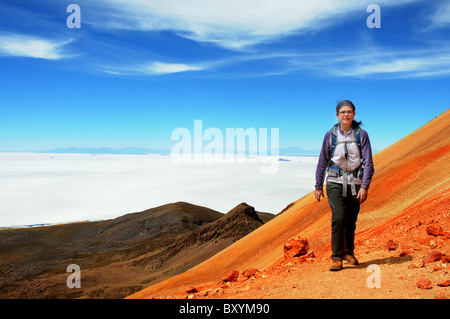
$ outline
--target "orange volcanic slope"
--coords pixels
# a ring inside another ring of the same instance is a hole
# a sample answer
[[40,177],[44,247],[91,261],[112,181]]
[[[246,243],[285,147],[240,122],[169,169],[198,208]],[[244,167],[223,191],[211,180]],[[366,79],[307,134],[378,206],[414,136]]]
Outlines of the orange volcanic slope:
[[[420,210],[423,202],[429,210],[429,198],[435,198],[437,194],[448,198],[450,191],[450,171],[447,166],[450,159],[450,109],[409,135],[374,156],[375,173],[369,193],[369,198],[362,206],[357,225],[357,239],[362,240],[368,236],[373,236],[375,231],[381,231],[395,219],[413,210]],[[148,298],[157,297],[184,290],[188,286],[220,281],[226,274],[235,269],[241,272],[249,268],[266,269],[281,262],[283,258],[283,245],[288,239],[299,235],[308,238],[311,249],[318,259],[330,257],[330,210],[327,200],[316,202],[313,192],[294,202],[285,212],[209,259],[186,272],[149,287],[130,296],[127,298]],[[436,205],[446,205],[447,201],[438,201]],[[436,209],[447,209],[444,207],[436,207]]]

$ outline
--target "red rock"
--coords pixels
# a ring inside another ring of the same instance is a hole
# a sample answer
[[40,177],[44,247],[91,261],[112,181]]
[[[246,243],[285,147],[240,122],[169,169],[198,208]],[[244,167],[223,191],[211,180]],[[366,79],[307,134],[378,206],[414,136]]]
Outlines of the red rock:
[[404,250],[399,253],[399,257],[401,257],[406,256],[411,254],[411,251],[407,250]]
[[445,287],[450,286],[450,280],[445,280],[437,284],[438,286]]
[[411,261],[410,266],[408,267],[413,268],[419,268],[424,267],[425,264],[424,263],[422,259],[418,260],[415,260]]
[[434,224],[429,225],[426,227],[426,231],[428,235],[439,236],[443,236],[444,234],[442,226],[436,223]]
[[429,279],[425,278],[420,278],[416,283],[417,287],[421,289],[430,289],[432,288],[431,281]]
[[190,293],[189,294],[198,292],[198,291],[194,286],[190,286],[186,289],[186,293]]
[[239,275],[239,271],[235,270],[233,270],[233,271],[227,274],[222,280],[224,282],[233,282],[237,281],[237,279]]
[[434,269],[433,267],[433,271],[438,271],[442,270],[442,265],[438,264],[435,264]]
[[432,251],[422,259],[424,263],[430,263],[441,260],[443,255],[440,252],[436,251]]
[[241,277],[245,277],[247,278],[254,277],[259,271],[259,270],[255,268],[252,268],[248,269],[243,272]]
[[398,247],[398,243],[391,239],[390,239],[387,244],[386,247],[387,250],[396,250]]
[[403,243],[401,246],[401,248],[405,251],[409,251],[413,249],[413,246],[407,243]]
[[450,255],[446,254],[442,257],[441,261],[442,259],[442,263],[446,263],[450,262]]
[[445,243],[445,239],[440,239],[443,237],[437,237],[435,241],[436,243],[436,248],[441,248],[443,247]]
[[307,258],[316,258],[315,254],[313,253],[315,252],[313,252],[309,253],[306,257]]
[[298,257],[307,253],[309,246],[308,240],[306,238],[298,237],[297,239],[293,238],[289,239],[283,246],[284,256],[287,259]]
[[435,240],[435,237],[430,235],[429,236],[423,237],[419,239],[419,243],[423,245],[430,245],[430,242]]
[[231,282],[227,282],[221,281],[219,287],[219,288],[226,289],[228,288],[228,284]]

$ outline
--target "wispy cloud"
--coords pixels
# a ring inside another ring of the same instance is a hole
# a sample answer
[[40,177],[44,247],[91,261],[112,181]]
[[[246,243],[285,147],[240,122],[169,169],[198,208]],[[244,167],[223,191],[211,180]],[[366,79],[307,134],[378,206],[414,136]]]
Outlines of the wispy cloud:
[[[404,51],[389,50],[382,48],[369,48],[353,52],[342,51],[324,52],[312,52],[266,53],[237,55],[215,60],[207,60],[194,63],[170,63],[154,61],[130,65],[116,65],[104,66],[98,70],[103,73],[130,76],[154,76],[195,71],[204,71],[211,75],[219,77],[260,77],[276,75],[297,74],[306,72],[321,77],[385,78],[392,79],[396,78],[440,76],[450,74],[450,49],[427,49]],[[248,63],[257,63],[262,61],[265,67],[252,69],[247,67]],[[239,65],[245,65],[241,73],[237,70]],[[267,59],[271,63],[263,62]]]
[[[229,49],[240,50],[250,46],[278,39],[285,36],[322,29],[351,17],[358,10],[365,14],[365,10],[370,1],[342,0],[344,1],[326,0],[305,1],[291,0],[263,1],[257,0],[229,0],[225,1],[195,0],[186,1],[180,0],[129,0],[125,1],[115,0],[103,0],[95,6],[105,7],[105,10],[97,10],[96,16],[87,17],[87,23],[103,28],[121,29],[147,31],[157,31],[166,30],[174,32],[180,36],[200,42],[205,42]],[[418,0],[400,0],[396,1],[378,0],[378,4],[385,6],[398,5]]]
[[450,3],[448,2],[443,2],[437,6],[435,11],[428,17],[429,23],[429,24],[425,26],[424,30],[426,31],[430,31],[443,28],[447,28],[450,27]]
[[71,56],[64,52],[64,46],[73,41],[71,40],[60,42],[43,38],[20,34],[0,34],[0,56],[23,57],[43,59],[54,60],[58,60],[70,57]]
[[[330,28],[346,20],[367,15],[366,6],[374,1],[359,1],[345,0],[341,1],[325,0],[306,1],[290,0],[265,1],[255,0],[231,0],[227,1],[193,0],[189,1],[177,0],[129,0],[125,2],[121,0],[102,0],[96,3],[96,17],[88,17],[83,21],[108,32],[112,29],[133,30],[148,32],[170,31],[178,36],[199,42],[212,44],[217,47],[233,51],[215,59],[198,59],[193,62],[170,63],[162,62],[143,63],[130,65],[125,60],[122,67],[109,67],[102,69],[109,73],[140,75],[157,75],[195,71],[216,71],[217,76],[227,76],[227,72],[233,72],[233,76],[239,76],[239,68],[228,68],[246,63],[257,67],[248,67],[240,69],[246,72],[245,76],[259,76],[293,74],[306,71],[321,76],[336,77],[390,77],[427,76],[447,74],[449,51],[439,52],[432,49],[421,52],[416,51],[406,52],[393,48],[384,48],[376,44],[369,48],[365,45],[363,50],[352,52],[346,51],[341,53],[335,48],[312,52],[311,46],[301,47],[285,46],[284,39],[289,36],[300,36]],[[423,0],[380,0],[376,2],[384,9],[402,5]],[[443,25],[448,19],[437,13],[433,17],[434,25]],[[267,42],[282,43],[287,51],[274,46],[261,46]],[[169,60],[194,60],[190,57],[169,58]],[[358,39],[352,39],[352,46],[357,48]],[[262,60],[269,60],[269,63],[256,64]],[[154,61],[165,61],[163,57]],[[449,4],[443,8],[450,8]]]
[[143,71],[144,69],[144,73],[153,74],[163,74],[176,73],[190,71],[197,71],[202,69],[201,67],[197,66],[184,64],[168,63],[155,62],[144,66]]
[[353,64],[342,65],[338,65],[331,69],[331,74],[350,77],[384,77],[395,78],[418,77],[426,77],[443,75],[450,73],[450,50],[445,52],[430,50],[425,51],[404,53],[404,52],[389,52],[384,55],[382,54],[377,56],[364,54],[357,56]]
[[162,75],[176,73],[191,71],[198,71],[204,68],[200,66],[178,63],[150,62],[142,63],[142,64],[126,66],[127,65],[117,66],[106,66],[102,67],[100,71],[105,73],[119,75]]
[[[306,47],[287,46],[283,38],[290,35],[300,35],[328,28],[356,15],[367,15],[366,6],[374,1],[330,0],[300,1],[292,0],[261,1],[257,0],[230,0],[226,1],[196,0],[185,1],[181,0],[100,0],[94,4],[84,0],[79,0],[83,13],[83,25],[93,26],[109,35],[112,29],[139,31],[140,36],[161,31],[170,31],[179,37],[210,44],[227,50],[213,51],[216,58],[207,58],[210,46],[201,46],[205,50],[197,56],[179,51],[166,51],[157,45],[126,47],[104,44],[112,39],[107,36],[98,41],[92,41],[90,32],[85,34],[83,39],[84,63],[96,72],[120,75],[155,76],[170,74],[207,71],[209,75],[225,76],[259,76],[292,74],[304,72],[330,77],[408,77],[448,75],[450,71],[450,50],[436,44],[429,49],[403,51],[397,48],[384,48],[375,43],[371,47],[363,46],[362,50],[341,52],[335,47],[314,52],[310,45]],[[65,47],[74,40],[56,41],[52,39],[21,34],[10,34],[0,33],[0,56],[12,56],[56,60],[72,57]],[[450,4],[442,2],[428,21],[428,29],[449,27]],[[382,8],[416,2],[421,0],[376,1]],[[279,47],[259,45],[276,41],[283,45]],[[355,48],[357,40],[351,41]]]
[[343,52],[335,51],[331,53],[313,54],[304,54],[295,58],[291,58],[289,62],[290,66],[286,68],[286,72],[290,72],[309,71],[320,76],[331,77],[377,78],[388,78],[427,77],[445,75],[450,74],[450,48],[410,50],[409,51],[391,50],[380,48],[367,48],[369,49],[352,52]]
[[[299,57],[299,53],[286,53],[282,52],[278,53],[267,53],[239,54],[228,56],[214,60],[204,60],[192,63],[172,63],[157,61],[150,61],[138,63],[124,64],[113,64],[106,66],[99,67],[100,72],[109,74],[130,76],[141,75],[155,76],[169,74],[196,71],[206,71],[214,73],[216,71],[222,70],[230,67],[233,68],[233,77],[239,76],[234,68],[238,65],[266,60],[270,60],[273,67],[273,70],[265,70],[254,73],[250,73],[246,72],[245,77],[264,76],[285,73],[277,69],[278,62],[286,59]],[[226,76],[222,71],[221,76]]]

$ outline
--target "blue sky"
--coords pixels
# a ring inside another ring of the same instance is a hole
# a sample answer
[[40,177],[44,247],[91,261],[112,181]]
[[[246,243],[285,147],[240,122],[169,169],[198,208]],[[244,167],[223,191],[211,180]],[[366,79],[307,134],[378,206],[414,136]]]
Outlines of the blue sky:
[[[286,0],[261,1],[171,0],[144,1],[130,0],[13,1],[5,0],[0,5],[0,151],[33,151],[70,147],[126,147],[171,148],[175,142],[171,140],[171,132],[180,126],[193,130],[194,120],[202,120],[203,128],[216,127],[225,132],[225,128],[279,128],[281,148],[294,146],[319,150],[324,133],[335,123],[335,104],[342,99],[351,99],[357,107],[356,119],[362,120],[370,136],[373,148],[379,150],[393,143],[448,109],[450,104],[450,3],[446,1],[340,1],[322,0],[308,1]],[[77,3],[81,9],[81,28],[68,28],[66,22],[68,16],[67,5]],[[370,3],[377,3],[381,10],[381,28],[368,28],[366,22],[370,14],[366,9]]]

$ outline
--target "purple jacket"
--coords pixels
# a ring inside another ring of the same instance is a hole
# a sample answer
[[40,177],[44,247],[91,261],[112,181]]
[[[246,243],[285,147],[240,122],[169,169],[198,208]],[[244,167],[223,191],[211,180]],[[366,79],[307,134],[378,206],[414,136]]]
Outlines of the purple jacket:
[[[374,167],[372,158],[372,154],[370,142],[368,134],[365,130],[361,129],[361,150],[364,169],[364,173],[361,185],[367,188],[369,187],[374,173]],[[330,159],[331,146],[330,143],[330,136],[331,132],[327,131],[324,138],[316,170],[315,176],[316,182],[315,187],[323,187],[323,181],[326,169]]]

